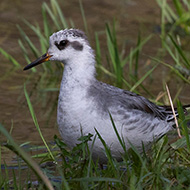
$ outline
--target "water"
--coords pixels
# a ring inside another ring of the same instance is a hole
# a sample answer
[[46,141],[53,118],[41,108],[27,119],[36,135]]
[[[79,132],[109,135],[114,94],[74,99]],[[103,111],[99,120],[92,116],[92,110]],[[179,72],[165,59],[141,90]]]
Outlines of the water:
[[[138,35],[138,31],[141,31],[141,35],[145,37],[154,32],[158,32],[157,27],[160,22],[160,11],[157,5],[154,1],[144,0],[122,0],[114,1],[106,0],[97,0],[95,1],[83,0],[83,4],[91,38],[92,46],[95,47],[94,38],[94,31],[104,31],[105,27],[105,22],[112,22],[114,17],[117,19],[117,25],[118,43],[121,44],[125,39],[126,51],[127,55],[131,47],[135,47]],[[42,141],[34,125],[26,103],[23,91],[23,84],[25,83],[30,72],[23,72],[22,68],[15,70],[11,63],[0,54],[0,121],[9,131],[13,125],[12,135],[15,140],[19,143],[31,141],[32,144],[42,144]],[[29,0],[17,0],[13,1],[9,0],[1,0],[0,3],[0,46],[14,57],[24,67],[26,63],[18,45],[18,40],[20,37],[16,24],[20,25],[35,44],[39,43],[37,38],[34,34],[22,21],[23,18],[33,24],[37,22],[39,26],[43,26],[41,11],[41,5],[38,0],[31,1]],[[31,100],[34,105],[34,109],[40,126],[45,139],[52,142],[54,134],[59,135],[56,124],[56,111],[52,112],[50,120],[48,120],[47,107],[43,107],[43,98],[38,101],[36,96],[40,95],[36,91],[35,87],[38,82],[39,74],[37,73],[31,75],[32,80],[27,86],[27,90],[34,93]],[[78,0],[60,1],[60,3],[64,14],[67,19],[72,19],[76,26],[76,28],[84,29],[83,22],[79,6]],[[155,55],[158,48],[161,44],[158,36],[156,36],[144,47],[143,52],[145,55],[142,55],[140,60],[141,70],[143,72],[145,62],[149,59],[146,55],[153,56]],[[166,68],[160,65],[154,74],[158,80],[154,80],[148,88],[152,88],[151,92],[154,94],[158,94],[162,88],[162,82],[161,77],[166,75],[168,71]],[[105,35],[100,36],[101,41],[102,55],[106,54],[105,45],[106,47]],[[47,100],[56,99],[58,92],[49,92],[47,95]],[[186,92],[186,96],[180,96],[182,101],[186,103],[190,102],[189,94]],[[4,151],[3,154],[3,159],[11,160],[10,152]],[[175,95],[176,89],[172,87],[176,84],[171,84],[171,90]],[[51,107],[56,103],[46,104]],[[1,134],[1,141],[6,140]],[[145,81],[145,85],[150,85],[149,82]],[[35,59],[31,53],[31,60]],[[189,86],[185,89],[189,92]],[[41,70],[38,66],[37,70]]]

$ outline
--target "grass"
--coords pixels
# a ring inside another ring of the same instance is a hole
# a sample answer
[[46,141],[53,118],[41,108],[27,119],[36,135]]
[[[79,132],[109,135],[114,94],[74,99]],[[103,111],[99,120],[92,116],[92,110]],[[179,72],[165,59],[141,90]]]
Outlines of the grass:
[[[0,123],[0,130],[3,135],[7,138],[9,142],[6,146],[20,156],[26,163],[34,172],[38,178],[39,179],[43,181],[45,186],[49,189],[53,189],[52,185],[48,179],[46,175],[43,174],[43,173],[37,164],[16,144],[10,135],[2,125]],[[7,174],[7,169],[5,169],[6,171]],[[15,180],[15,176],[14,174],[14,178]],[[8,177],[8,174],[7,175]]]
[[[178,77],[179,77],[186,82],[189,83],[189,80],[186,80],[190,75],[189,69],[190,67],[189,59],[187,55],[189,51],[182,50],[181,35],[182,37],[186,36],[187,40],[190,32],[189,21],[190,23],[190,2],[186,0],[179,1],[175,0],[172,0],[172,6],[165,0],[161,1],[157,0],[157,2],[161,9],[161,33],[162,45],[164,48],[169,54],[175,63],[175,65],[171,66],[169,65],[171,64],[164,64],[168,67],[172,67],[171,69],[176,73]],[[173,5],[174,9],[171,9]]]
[[49,153],[51,158],[55,161],[55,159],[50,149],[49,148],[49,147],[46,142],[46,141],[43,136],[38,123],[36,116],[34,112],[33,107],[30,100],[29,96],[26,89],[26,86],[24,86],[24,92],[27,102],[32,118],[37,129],[39,134],[40,134],[40,136],[43,142]]
[[188,0],[184,0],[180,1],[176,0],[172,0],[172,3],[170,3],[166,0],[160,0],[162,1],[156,0],[157,3],[161,9],[161,33],[162,37],[166,37],[168,31],[179,35],[183,35],[189,34],[190,30],[189,24],[190,18],[190,4]]
[[[0,157],[3,158],[1,149],[5,147],[14,152],[18,157],[18,164],[16,164],[16,169],[11,169],[6,164],[1,162],[3,168],[0,169],[0,189],[8,189],[12,188],[17,189],[68,189],[164,189],[190,189],[190,172],[189,168],[190,162],[190,141],[188,131],[187,123],[190,117],[183,114],[181,102],[177,101],[177,105],[179,116],[179,126],[183,138],[173,141],[166,135],[154,143],[150,150],[139,153],[132,144],[130,151],[126,151],[124,140],[119,134],[111,115],[110,116],[112,126],[121,145],[125,153],[122,156],[122,162],[118,162],[112,155],[109,147],[96,129],[96,135],[81,136],[79,144],[71,150],[56,135],[54,138],[54,145],[50,144],[44,138],[35,114],[34,101],[30,100],[35,90],[33,89],[28,92],[26,89],[37,71],[34,67],[24,86],[24,93],[32,119],[45,145],[36,147],[47,151],[33,154],[32,158],[25,153],[33,151],[33,147],[24,148],[28,143],[18,146],[4,127],[0,123],[0,131],[7,139],[7,143],[0,145]],[[166,0],[156,2],[158,2],[162,12],[161,19],[161,31],[160,38],[164,53],[161,57],[157,56],[150,58],[152,65],[145,73],[140,73],[139,58],[146,43],[152,40],[153,35],[143,38],[139,32],[136,47],[130,49],[129,55],[124,54],[125,45],[120,48],[117,37],[117,24],[115,21],[111,24],[107,22],[104,33],[95,32],[96,56],[98,73],[107,75],[115,85],[128,89],[137,93],[144,92],[152,97],[153,102],[157,99],[144,85],[144,81],[152,76],[153,71],[162,64],[167,67],[174,73],[175,79],[180,81],[181,84],[190,84],[189,71],[190,67],[189,54],[183,48],[181,44],[180,36],[175,33],[174,27],[181,26],[188,35],[189,29],[183,15],[188,15],[183,6],[190,8],[188,1],[183,0],[183,4],[173,0],[174,5],[176,12],[168,5]],[[74,23],[66,20],[56,0],[50,0],[50,6],[46,3],[42,3],[43,29],[36,25],[32,25],[25,20],[23,20],[34,33],[39,41],[40,47],[36,46],[20,26],[17,26],[21,36],[18,43],[23,53],[26,63],[30,63],[31,52],[36,57],[44,53],[48,47],[48,39],[52,32],[68,27],[74,27]],[[38,99],[43,100],[45,105],[50,101],[45,98],[48,92],[57,93],[62,74],[62,64],[56,63],[54,67],[52,64],[43,64],[42,72],[38,70],[40,76],[36,89],[39,89]],[[92,159],[92,148],[98,137],[102,143],[108,160],[107,164],[100,167],[98,161]],[[104,35],[107,41],[107,49],[106,60],[110,68],[108,69],[104,67],[103,61],[105,57],[101,53],[101,46],[100,35]],[[20,69],[21,65],[10,55],[0,47],[0,52],[11,62],[16,69]],[[89,35],[89,31],[84,9],[80,0],[80,7],[86,33]],[[54,105],[52,109],[47,111],[47,117],[50,118],[55,109],[57,102],[57,96],[52,101]],[[175,18],[175,22],[168,34],[165,20],[172,23]],[[174,64],[171,64],[165,61],[166,56],[170,57]],[[48,168],[49,161],[53,166]],[[57,77],[51,74],[57,72]],[[125,74],[126,67],[129,71]],[[91,141],[91,147],[87,142]],[[37,184],[33,184],[36,180]],[[178,96],[175,97],[176,101]]]

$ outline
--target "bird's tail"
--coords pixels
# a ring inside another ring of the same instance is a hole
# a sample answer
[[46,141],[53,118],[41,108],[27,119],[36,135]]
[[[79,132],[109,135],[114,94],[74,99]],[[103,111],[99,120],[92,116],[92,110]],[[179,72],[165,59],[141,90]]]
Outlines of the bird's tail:
[[[167,116],[166,118],[168,119],[166,119],[168,122],[174,120],[174,117],[173,112],[171,108],[171,106],[163,106],[165,110],[166,111],[164,111]],[[185,116],[186,115],[188,114],[188,108],[190,108],[190,104],[182,106]],[[178,118],[179,114],[177,110],[177,108],[174,108],[176,116],[177,116]],[[190,125],[190,121],[188,121],[189,127]]]

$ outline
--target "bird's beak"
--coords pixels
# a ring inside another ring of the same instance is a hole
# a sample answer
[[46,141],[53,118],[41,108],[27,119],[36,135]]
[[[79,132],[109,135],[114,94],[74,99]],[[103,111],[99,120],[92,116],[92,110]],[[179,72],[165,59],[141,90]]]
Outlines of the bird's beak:
[[46,53],[40,57],[36,60],[25,67],[24,68],[23,70],[27,70],[37,65],[47,61],[51,58],[49,57],[52,57],[52,55],[50,55],[47,53]]

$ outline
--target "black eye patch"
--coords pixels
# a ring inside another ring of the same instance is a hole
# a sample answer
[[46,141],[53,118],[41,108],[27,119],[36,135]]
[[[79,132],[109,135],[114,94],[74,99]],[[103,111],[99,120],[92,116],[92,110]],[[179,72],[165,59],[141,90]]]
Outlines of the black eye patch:
[[65,49],[69,44],[69,41],[67,40],[62,40],[58,43],[56,40],[55,44],[58,49],[61,50]]

